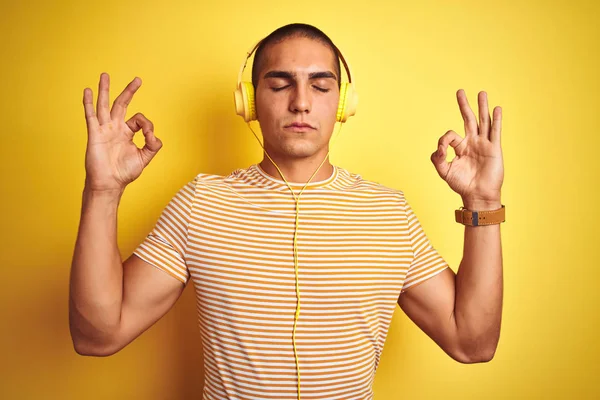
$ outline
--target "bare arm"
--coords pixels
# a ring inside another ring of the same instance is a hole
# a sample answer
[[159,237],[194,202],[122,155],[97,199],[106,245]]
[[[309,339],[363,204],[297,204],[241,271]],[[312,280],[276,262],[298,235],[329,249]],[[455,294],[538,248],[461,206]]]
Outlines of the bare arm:
[[[94,112],[91,89],[84,89],[84,104],[88,133],[88,142],[86,154],[86,180],[82,198],[81,219],[71,267],[69,301],[69,324],[74,347],[79,354],[105,356],[117,352],[153,324],[169,310],[183,291],[184,285],[134,255],[122,263],[117,243],[117,215],[119,202],[126,186],[138,177],[163,144],[154,136],[152,123],[139,113],[124,122],[126,108],[142,81],[135,78],[115,101],[111,111],[108,106],[109,76],[102,73],[99,86],[98,111]],[[143,149],[138,149],[132,141],[134,133],[142,129],[146,143]]]
[[[465,225],[463,257],[456,278],[456,302],[453,315],[459,334],[460,348],[476,362],[488,361],[493,358],[499,341],[502,311],[503,289],[503,268],[501,244],[500,224],[472,227]],[[501,207],[500,202],[491,205],[475,204],[465,204],[466,208],[472,210],[494,210]]]
[[117,244],[117,212],[118,198],[106,193],[91,193],[84,190],[80,228],[73,258],[70,281],[69,318],[71,335],[76,352],[83,355],[107,356],[116,353],[145,331],[169,311],[184,290],[183,284],[133,254],[123,264]]
[[[414,322],[456,360],[465,363],[490,361],[495,354],[500,334],[503,292],[503,274],[500,225],[475,226],[465,226],[463,257],[457,274],[448,269],[399,296],[398,304]],[[479,125],[463,91],[459,90],[456,95],[465,126],[466,136],[463,138],[453,131],[449,131],[439,139],[438,150],[431,155],[431,159],[439,174],[455,192],[461,195],[465,208],[478,211],[495,210],[501,207],[500,194],[504,173],[500,139],[501,133],[502,109],[497,106],[493,112],[493,122],[490,118],[486,92],[480,92],[478,97],[479,111]],[[447,145],[451,145],[457,155],[450,164],[446,160]]]
[[84,188],[80,224],[71,267],[69,305],[70,329],[75,349],[79,354],[96,352],[110,343],[120,323],[123,292],[123,266],[117,243],[117,209],[122,193],[116,192],[94,192]]
[[[495,353],[499,339],[501,322],[503,287],[502,257],[499,225],[472,227],[466,226],[463,257],[456,275],[449,269],[403,292],[399,297],[398,303],[407,316],[441,347],[452,358],[462,363],[486,362],[491,360]],[[481,207],[469,209],[484,209]]]

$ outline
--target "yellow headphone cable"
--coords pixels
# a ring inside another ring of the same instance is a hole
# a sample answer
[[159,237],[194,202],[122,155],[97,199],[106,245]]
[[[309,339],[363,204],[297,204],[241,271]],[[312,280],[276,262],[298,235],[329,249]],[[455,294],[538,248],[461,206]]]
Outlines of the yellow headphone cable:
[[[276,168],[292,194],[295,202],[295,226],[293,240],[293,249],[295,276],[295,287],[297,299],[296,309],[292,335],[294,355],[296,364],[297,376],[297,382],[298,400],[301,400],[300,393],[300,368],[296,345],[296,332],[297,322],[300,315],[300,296],[298,262],[297,237],[299,224],[300,196],[328,158],[333,142],[333,139],[326,155],[317,169],[312,175],[300,191],[296,197],[296,195],[280,169],[267,152],[264,146],[251,126],[249,121],[248,126],[263,149],[265,154]],[[337,139],[341,130],[343,123],[340,121],[338,131],[334,139]]]
[[295,202],[295,224],[293,242],[296,296],[297,302],[292,335],[297,374],[297,384],[298,400],[300,400],[300,369],[296,343],[296,331],[300,310],[300,298],[297,238],[299,225],[300,197],[308,185],[321,168],[329,156],[333,143],[333,139],[337,139],[343,124],[349,117],[355,114],[358,100],[357,94],[354,88],[350,67],[339,49],[334,44],[333,47],[344,67],[349,81],[340,85],[340,96],[336,116],[336,122],[340,122],[338,132],[331,141],[327,154],[317,169],[297,195],[278,166],[270,156],[250,124],[251,120],[257,120],[255,98],[255,91],[252,82],[242,81],[243,72],[250,57],[265,39],[262,39],[249,51],[239,72],[237,82],[237,87],[234,93],[234,102],[237,114],[241,116],[247,122],[248,126],[263,149],[265,154],[275,167],[291,192]]

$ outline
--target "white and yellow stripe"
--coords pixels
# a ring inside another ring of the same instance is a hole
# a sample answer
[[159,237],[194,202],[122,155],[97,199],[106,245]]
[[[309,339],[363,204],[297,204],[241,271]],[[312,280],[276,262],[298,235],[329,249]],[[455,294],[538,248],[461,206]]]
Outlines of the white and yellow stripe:
[[[203,342],[205,375],[204,399],[297,399],[297,378],[292,342],[292,332],[296,302],[293,250],[295,203],[285,183],[269,176],[257,165],[232,172],[228,177],[199,174],[176,194],[164,210],[152,231],[133,253],[186,285],[192,279],[195,288],[201,336]],[[429,241],[402,192],[366,180],[339,167],[335,167],[332,176],[324,181],[310,183],[302,194],[298,238],[299,276],[302,310],[297,324],[296,341],[302,377],[301,383],[302,399],[373,399],[372,384],[399,293],[430,278],[449,267]],[[304,184],[290,184],[294,190],[300,191]]]

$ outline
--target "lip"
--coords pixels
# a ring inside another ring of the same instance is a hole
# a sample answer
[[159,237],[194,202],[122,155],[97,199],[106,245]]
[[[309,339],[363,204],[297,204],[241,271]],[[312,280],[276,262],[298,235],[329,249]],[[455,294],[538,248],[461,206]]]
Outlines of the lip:
[[290,130],[296,132],[305,132],[310,130],[314,130],[315,128],[309,124],[301,122],[294,122],[284,127],[285,129]]

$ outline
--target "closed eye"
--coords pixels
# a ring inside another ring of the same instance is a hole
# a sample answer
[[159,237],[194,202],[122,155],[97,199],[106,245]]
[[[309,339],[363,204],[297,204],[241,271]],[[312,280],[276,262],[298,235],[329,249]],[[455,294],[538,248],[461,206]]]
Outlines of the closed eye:
[[[286,86],[278,87],[272,87],[271,90],[275,92],[277,92],[287,88],[291,86],[292,85],[284,85]],[[330,91],[330,89],[323,88],[316,86],[313,85],[314,88],[321,92],[327,93],[326,92]]]
[[316,89],[322,92],[327,92],[331,89],[327,89],[316,86],[312,86]]
[[281,91],[282,90],[290,86],[291,85],[284,85],[286,86],[278,87],[272,87],[271,89],[275,92]]

